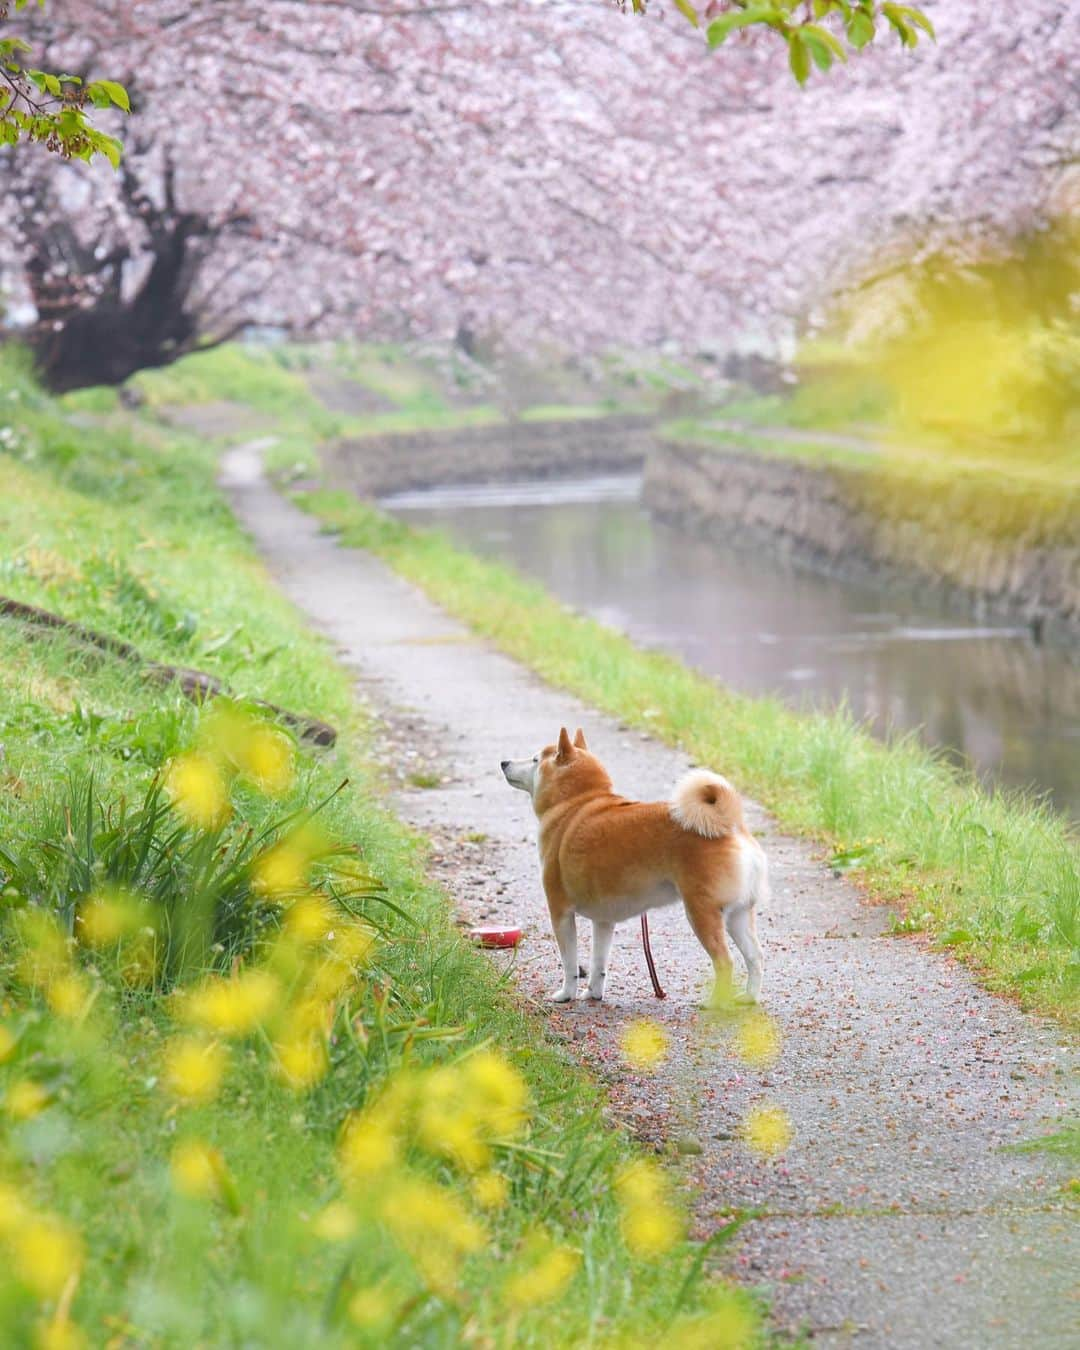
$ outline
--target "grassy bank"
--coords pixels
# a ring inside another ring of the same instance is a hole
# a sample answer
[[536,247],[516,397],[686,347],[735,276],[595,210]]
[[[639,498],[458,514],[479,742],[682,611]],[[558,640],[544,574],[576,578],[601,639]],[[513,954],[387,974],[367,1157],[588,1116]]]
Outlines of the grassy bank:
[[[701,1249],[685,1241],[662,1174],[639,1164],[627,1139],[604,1124],[597,1090],[507,996],[492,966],[457,937],[444,896],[424,878],[422,846],[383,809],[347,676],[274,589],[214,487],[215,447],[119,409],[108,395],[82,395],[62,405],[41,395],[15,352],[0,349],[1,592],[132,642],[146,657],[205,670],[227,681],[241,700],[262,699],[334,722],[342,733],[333,751],[311,751],[255,705],[193,707],[175,688],[149,684],[137,664],[0,618],[0,928],[0,1325],[5,1345],[510,1345],[753,1344],[758,1336],[743,1300],[696,1278]],[[277,375],[260,399],[281,397]]]
[[826,842],[838,867],[851,868],[873,894],[900,906],[908,930],[923,929],[979,966],[990,986],[1075,1025],[1080,984],[1080,852],[1075,835],[1050,809],[1012,793],[989,792],[909,739],[883,746],[843,714],[798,715],[775,701],[737,696],[664,654],[640,651],[625,638],[591,620],[570,613],[548,593],[506,568],[463,552],[437,534],[410,529],[345,494],[319,491],[298,498],[348,545],[370,549],[497,645],[550,680],[627,721],[686,749],[699,761],[721,769],[769,806],[783,825]]

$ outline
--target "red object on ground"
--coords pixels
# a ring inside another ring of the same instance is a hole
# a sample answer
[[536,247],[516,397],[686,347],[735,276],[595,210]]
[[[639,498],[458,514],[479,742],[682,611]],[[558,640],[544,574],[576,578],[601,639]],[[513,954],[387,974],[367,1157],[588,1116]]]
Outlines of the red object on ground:
[[647,916],[646,912],[642,912],[641,919],[642,941],[649,973],[656,998],[661,1000],[666,998],[666,993],[659,983],[651,950],[649,935]]
[[523,937],[521,928],[475,927],[470,930],[470,937],[484,947],[505,948],[516,947]]

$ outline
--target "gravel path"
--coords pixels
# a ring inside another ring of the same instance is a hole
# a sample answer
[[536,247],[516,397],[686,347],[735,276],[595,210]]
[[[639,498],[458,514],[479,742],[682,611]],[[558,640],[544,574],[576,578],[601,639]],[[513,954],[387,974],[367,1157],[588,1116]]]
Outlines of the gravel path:
[[[677,906],[653,915],[653,946],[668,1001],[653,1000],[634,924],[619,926],[604,1005],[546,1006],[550,1029],[608,1083],[614,1112],[641,1137],[680,1154],[699,1234],[709,1234],[736,1209],[757,1209],[725,1259],[737,1279],[769,1291],[777,1327],[831,1347],[1080,1347],[1080,1252],[1075,1215],[1061,1193],[1071,1165],[1046,1154],[1003,1152],[1003,1146],[1037,1137],[1076,1109],[1077,1056],[1057,1031],[978,989],[962,966],[918,941],[887,936],[888,912],[862,903],[855,888],[829,871],[805,843],[780,834],[762,809],[750,806],[751,823],[769,852],[774,896],[759,925],[766,956],[765,1006],[783,1028],[783,1054],[769,1071],[748,1070],[731,1052],[724,1032],[698,1011],[708,963]],[[387,757],[401,783],[396,808],[435,841],[432,869],[444,879],[465,918],[512,920],[527,932],[514,970],[524,997],[538,1001],[558,983],[558,961],[539,885],[532,813],[527,798],[504,784],[498,761],[530,753],[565,724],[581,724],[621,790],[644,798],[665,796],[687,762],[682,755],[553,689],[479,640],[374,558],[339,546],[262,480],[256,446],[231,451],[223,473],[232,501],[282,587],[356,672],[358,692],[385,720]],[[627,1020],[643,1015],[666,1024],[675,1053],[654,1078],[629,1073],[618,1059],[618,1032]],[[786,1154],[771,1161],[752,1155],[735,1135],[740,1121],[753,1102],[780,1105],[797,1132]],[[411,787],[410,774],[437,786]]]

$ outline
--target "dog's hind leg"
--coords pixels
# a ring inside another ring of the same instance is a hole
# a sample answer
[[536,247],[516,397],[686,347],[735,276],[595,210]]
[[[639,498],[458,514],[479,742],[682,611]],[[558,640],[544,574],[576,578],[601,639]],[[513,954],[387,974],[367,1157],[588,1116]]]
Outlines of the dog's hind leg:
[[609,957],[615,928],[614,923],[604,922],[594,920],[592,926],[592,940],[588,994],[589,999],[599,1000],[603,999]]
[[712,960],[716,979],[712,1002],[719,1005],[730,1002],[732,994],[732,961],[726,939],[722,907],[707,888],[683,891],[683,900],[688,919],[695,934]]
[[756,933],[755,911],[752,903],[731,907],[726,914],[727,930],[747,965],[747,984],[745,994],[740,997],[740,1001],[756,1003],[759,999],[763,973],[763,955]]
[[564,974],[562,987],[551,996],[553,1001],[559,1003],[572,1001],[576,997],[578,974],[576,917],[571,909],[560,914],[558,918],[552,916],[553,929],[559,948]]

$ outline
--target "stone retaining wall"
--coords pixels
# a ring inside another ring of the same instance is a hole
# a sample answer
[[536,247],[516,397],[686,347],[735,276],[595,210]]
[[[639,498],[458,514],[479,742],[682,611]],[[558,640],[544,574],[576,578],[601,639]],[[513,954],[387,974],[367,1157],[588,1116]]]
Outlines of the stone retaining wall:
[[652,446],[652,418],[645,416],[622,415],[557,421],[516,422],[442,430],[386,434],[340,441],[323,454],[328,481],[366,497],[438,485],[558,477],[640,469]]
[[866,470],[815,466],[794,460],[665,440],[658,443],[645,468],[644,503],[660,517],[730,543],[778,552],[798,565],[829,574],[923,586],[929,584],[962,594],[980,613],[1012,616],[1061,641],[1080,642],[1080,502],[1049,491],[1045,509],[1026,514],[1018,508],[1016,521],[989,520],[984,509],[985,480],[958,478],[955,484],[922,486],[914,478],[899,491],[895,480]]

